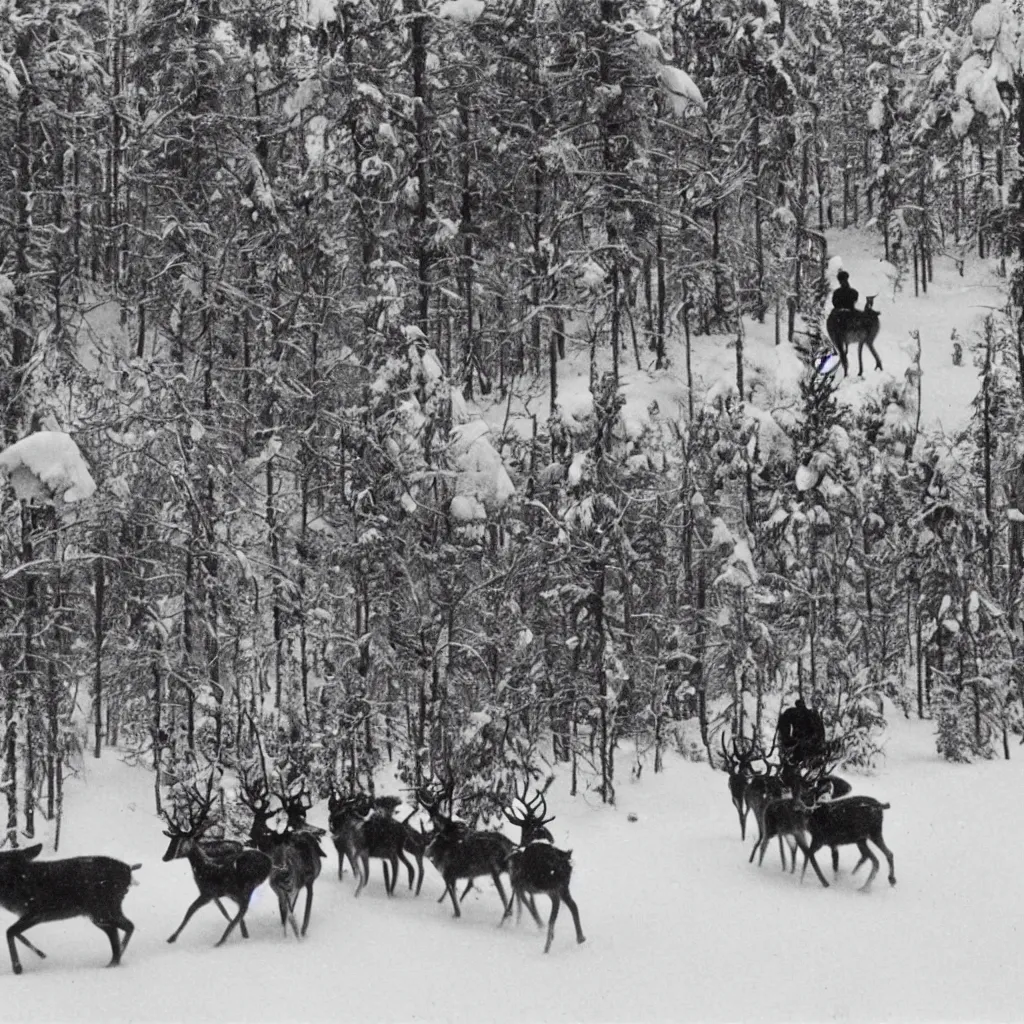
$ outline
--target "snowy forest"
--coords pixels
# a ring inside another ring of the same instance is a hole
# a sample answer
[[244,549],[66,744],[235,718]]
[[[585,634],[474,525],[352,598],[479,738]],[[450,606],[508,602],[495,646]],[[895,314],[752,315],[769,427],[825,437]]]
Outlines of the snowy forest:
[[[7,844],[59,820],[68,766],[111,747],[151,771],[157,812],[169,786],[214,766],[238,770],[261,756],[323,798],[334,784],[370,789],[386,763],[408,787],[445,779],[466,816],[493,815],[520,781],[564,764],[572,783],[613,804],[622,779],[661,771],[666,750],[713,762],[719,733],[771,738],[779,702],[815,695],[849,765],[872,766],[889,712],[933,722],[935,750],[950,762],[1011,758],[1024,738],[1024,269],[1024,40],[1013,0],[551,0],[2,0],[0,41],[0,468],[0,678]],[[865,232],[901,296],[928,296],[941,259],[960,272],[981,261],[1002,281],[1001,295],[976,331],[910,339],[970,368],[971,416],[952,433],[921,420],[927,372],[875,375],[850,403],[852,381],[813,373],[836,264],[829,246],[846,231]],[[759,331],[802,368],[785,387],[750,363],[750,338]],[[636,374],[679,383],[671,405],[622,388]],[[573,358],[585,364],[586,409],[568,408]],[[728,378],[703,380],[700,352],[727,353]]]

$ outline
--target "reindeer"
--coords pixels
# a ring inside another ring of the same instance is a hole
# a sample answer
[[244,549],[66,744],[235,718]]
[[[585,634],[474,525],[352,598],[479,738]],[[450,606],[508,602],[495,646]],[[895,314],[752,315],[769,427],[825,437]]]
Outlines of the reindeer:
[[[254,815],[249,837],[254,847],[271,858],[270,884],[278,899],[282,927],[286,933],[289,922],[297,939],[306,934],[310,919],[314,884],[321,871],[320,859],[325,855],[319,844],[317,836],[309,831],[295,831],[288,828],[283,832],[275,832],[268,827],[268,821],[278,815],[278,809],[271,809],[272,794],[265,780],[249,776],[243,771],[240,776],[242,802]],[[301,933],[295,920],[294,909],[301,889],[307,891]],[[278,796],[284,810],[289,804],[284,797]]]
[[346,797],[335,791],[333,787],[328,799],[329,831],[338,855],[338,879],[344,879],[344,861],[347,856],[352,871],[359,883],[362,876],[361,863],[358,853],[359,835],[363,817],[370,811],[365,797],[359,795]]
[[[205,795],[193,787],[185,790],[187,806],[173,817],[165,815],[169,828],[163,833],[171,840],[162,861],[167,862],[180,857],[188,858],[200,895],[189,907],[180,925],[167,941],[173,944],[196,911],[212,900],[230,924],[216,945],[222,945],[235,927],[239,926],[243,939],[249,938],[244,920],[253,892],[269,877],[272,866],[270,856],[234,841],[204,839],[203,834],[214,824],[211,819],[213,774],[210,775]],[[233,919],[221,902],[222,896],[232,899],[240,908]],[[188,820],[179,821],[180,813]]]
[[859,376],[863,377],[863,347],[868,347],[876,362],[876,370],[882,370],[882,363],[873,344],[880,330],[880,312],[873,307],[874,299],[878,296],[866,296],[864,310],[846,309],[833,309],[827,318],[826,329],[829,337],[837,349],[845,374],[849,375],[848,351],[851,344],[856,343],[858,347]]
[[339,879],[343,874],[343,858],[347,856],[358,883],[354,895],[358,896],[368,881],[370,858],[382,860],[386,892],[389,897],[393,895],[398,876],[398,861],[402,862],[407,871],[411,890],[415,877],[414,868],[405,856],[407,828],[391,816],[400,801],[397,797],[382,797],[374,799],[362,793],[345,799],[333,793],[329,799],[330,824],[339,859]]
[[[552,904],[544,953],[549,952],[554,937],[554,928],[561,902],[565,901],[573,918],[578,944],[586,941],[581,926],[578,908],[569,890],[572,870],[571,850],[563,851],[553,846],[553,838],[546,826],[554,817],[545,818],[546,802],[542,792],[529,801],[526,786],[520,795],[517,788],[513,805],[504,810],[505,817],[513,824],[521,827],[520,845],[510,856],[508,861],[513,898],[518,906],[517,921],[520,916],[524,899],[537,925],[543,927],[531,898],[536,894],[548,895]],[[513,900],[509,900],[501,923],[511,916]],[[525,809],[521,816],[512,812],[517,799]]]
[[[131,865],[106,856],[85,856],[37,862],[43,844],[36,844],[25,849],[0,852],[0,906],[18,916],[18,920],[6,932],[13,972],[20,975],[23,970],[15,944],[18,940],[42,959],[46,955],[22,934],[36,925],[84,916],[106,934],[110,942],[113,957],[107,966],[118,965],[134,930],[134,924],[123,914],[122,903],[133,881],[132,874],[141,864]],[[120,941],[119,931],[124,931],[124,941]]]
[[[798,797],[778,801],[771,810],[772,826],[780,835],[784,833],[793,836],[806,858],[801,875],[802,882],[809,860],[824,888],[829,886],[813,855],[824,845],[832,847],[834,872],[838,873],[838,846],[856,844],[861,855],[853,870],[854,875],[865,861],[871,860],[872,871],[860,891],[867,891],[879,869],[879,861],[867,844],[868,838],[884,853],[889,865],[889,883],[895,886],[894,859],[882,836],[883,812],[891,806],[868,796],[848,796],[809,807]],[[804,838],[806,832],[810,837],[809,845]]]
[[726,748],[725,731],[721,732],[721,742],[723,762],[719,767],[728,774],[728,785],[730,796],[738,814],[741,830],[741,839],[745,840],[746,822],[750,807],[746,799],[747,784],[754,775],[752,764],[760,755],[759,747],[754,740],[750,740],[746,750],[741,749],[735,737],[731,742],[731,750]]
[[[424,854],[440,873],[445,883],[445,895],[450,896],[456,918],[461,916],[460,903],[455,884],[460,879],[472,880],[477,877],[490,875],[498,891],[504,910],[508,904],[499,875],[508,871],[508,859],[516,846],[501,833],[474,830],[446,815],[440,809],[440,797],[421,791],[418,795],[419,804],[429,813],[433,826],[433,832]],[[470,888],[468,884],[463,893],[463,899]]]
[[[762,865],[764,855],[771,838],[778,836],[781,850],[784,838],[789,847],[791,860],[791,873],[795,872],[797,843],[791,832],[785,825],[789,815],[788,802],[795,798],[808,800],[810,806],[848,794],[852,788],[849,782],[833,774],[842,756],[842,744],[835,741],[826,745],[824,752],[803,765],[793,761],[784,761],[779,770],[779,778],[782,784],[782,793],[765,803],[761,817],[761,834],[754,852],[760,847],[758,865]],[[833,846],[831,850],[834,871],[838,873],[838,848]],[[785,869],[785,859],[783,855],[783,869]]]

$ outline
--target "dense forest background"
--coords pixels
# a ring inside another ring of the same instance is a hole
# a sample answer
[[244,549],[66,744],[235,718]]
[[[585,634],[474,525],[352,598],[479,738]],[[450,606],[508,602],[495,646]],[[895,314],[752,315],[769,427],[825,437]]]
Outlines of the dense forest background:
[[[100,485],[94,499],[75,505],[20,500],[0,486],[0,690],[7,841],[59,812],[63,774],[85,738],[94,755],[113,743],[155,769],[155,789],[210,762],[231,767],[263,752],[287,778],[366,785],[386,758],[409,784],[430,776],[454,782],[468,814],[493,809],[512,777],[559,760],[611,802],[620,772],[659,769],[666,744],[701,755],[679,723],[693,721],[706,748],[720,727],[770,736],[783,693],[818,694],[850,761],[871,764],[888,696],[906,713],[935,718],[938,749],[950,759],[1008,755],[1024,732],[1021,615],[1024,284],[1015,262],[1024,244],[1024,66],[1014,4],[918,0],[593,0],[258,0],[3,0],[0,16],[0,449],[39,428],[72,433]],[[1008,307],[964,346],[978,368],[978,398],[952,474],[915,420],[911,385],[850,411],[811,373],[787,408],[757,409],[744,376],[743,322],[774,322],[778,343],[811,345],[829,281],[826,229],[870,225],[880,252],[917,292],[928,290],[935,255],[994,259],[1007,277]],[[624,361],[661,369],[699,333],[736,347],[736,389],[708,398],[691,390],[685,417],[656,416],[638,437],[622,430],[619,373]],[[559,370],[568,350],[590,348],[593,415],[569,425],[559,411]],[[526,387],[538,394],[531,429],[475,430],[480,413]]]

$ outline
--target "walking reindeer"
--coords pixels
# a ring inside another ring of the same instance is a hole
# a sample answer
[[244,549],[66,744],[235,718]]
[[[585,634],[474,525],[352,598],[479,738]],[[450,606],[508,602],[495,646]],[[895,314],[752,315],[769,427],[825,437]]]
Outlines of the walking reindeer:
[[[524,900],[538,926],[543,926],[530,897],[543,894],[550,898],[552,904],[544,953],[549,952],[553,940],[555,924],[561,903],[565,902],[573,918],[578,944],[585,941],[577,905],[569,890],[572,871],[571,850],[565,851],[554,846],[552,836],[546,826],[554,817],[545,817],[546,803],[542,792],[528,800],[528,787],[524,786],[522,794],[516,789],[513,805],[504,810],[505,817],[514,825],[521,826],[520,846],[509,856],[508,862],[512,891],[502,922],[511,916],[513,900],[517,905],[519,918]],[[518,800],[524,812],[515,814],[514,806]]]

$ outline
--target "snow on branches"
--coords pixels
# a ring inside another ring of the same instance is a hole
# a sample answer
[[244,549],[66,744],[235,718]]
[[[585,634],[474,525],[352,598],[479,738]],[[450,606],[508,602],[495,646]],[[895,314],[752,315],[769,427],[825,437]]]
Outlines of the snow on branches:
[[68,503],[76,502],[90,497],[96,491],[96,485],[76,444],[70,436],[60,431],[39,431],[15,443],[0,453],[0,469],[6,472],[17,497],[22,500],[37,498],[48,500],[59,498]]
[[971,24],[970,52],[964,60],[956,76],[956,92],[961,101],[953,114],[953,129],[958,138],[965,135],[976,113],[993,120],[1010,117],[1010,113],[1000,93],[1000,86],[1011,83],[1022,64],[1020,26],[1014,14],[1003,0],[992,0],[977,10]]

